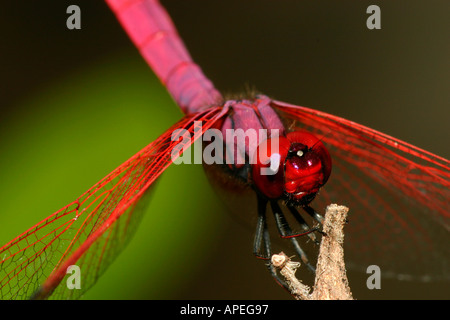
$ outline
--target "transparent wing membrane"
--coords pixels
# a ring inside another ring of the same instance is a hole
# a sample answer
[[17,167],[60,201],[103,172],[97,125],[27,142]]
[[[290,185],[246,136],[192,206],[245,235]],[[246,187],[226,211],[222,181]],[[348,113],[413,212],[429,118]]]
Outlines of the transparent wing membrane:
[[363,270],[373,263],[379,266],[383,275],[404,279],[437,280],[445,279],[450,281],[450,232],[450,165],[449,161],[406,143],[350,121],[315,110],[291,105],[275,101],[272,105],[277,108],[286,119],[291,129],[300,128],[316,134],[325,144],[329,150],[333,160],[333,168],[330,179],[313,202],[312,206],[322,211],[328,203],[338,203],[349,207],[349,222],[346,228],[346,259],[348,266]]
[[[77,298],[93,285],[99,277],[126,245],[138,225],[149,196],[149,191],[161,173],[172,163],[171,152],[180,141],[171,141],[172,132],[177,129],[184,129],[192,135],[186,143],[187,147],[192,143],[220,117],[221,108],[213,108],[183,119],[146,147],[116,169],[73,202],[45,219],[0,248],[0,298],[5,299],[23,299],[34,298],[39,299],[51,297],[60,299]],[[72,265],[79,266],[83,279],[81,290],[69,290],[66,285],[67,268]],[[202,121],[202,130],[197,130],[194,134],[194,121]]]

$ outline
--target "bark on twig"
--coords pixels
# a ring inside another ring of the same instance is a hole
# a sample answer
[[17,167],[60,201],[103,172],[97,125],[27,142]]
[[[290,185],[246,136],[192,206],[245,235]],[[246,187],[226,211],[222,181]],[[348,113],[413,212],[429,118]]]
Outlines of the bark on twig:
[[295,277],[295,272],[301,263],[292,261],[283,253],[271,256],[273,265],[279,269],[280,273],[286,281],[293,296],[299,300],[353,300],[346,273],[343,248],[344,235],[343,228],[346,222],[348,208],[343,206],[333,204],[327,207],[323,228],[324,235],[322,239],[316,270],[316,275],[314,287],[314,291],[310,293],[310,288]]

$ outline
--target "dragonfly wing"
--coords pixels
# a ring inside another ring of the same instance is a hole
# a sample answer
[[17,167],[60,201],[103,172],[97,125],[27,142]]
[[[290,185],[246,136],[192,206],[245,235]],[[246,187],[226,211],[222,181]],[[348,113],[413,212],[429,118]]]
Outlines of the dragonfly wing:
[[[188,147],[222,116],[221,108],[212,108],[203,112],[184,118],[154,141],[116,169],[73,202],[48,217],[8,243],[0,248],[0,298],[7,299],[49,298],[77,298],[92,286],[127,243],[136,227],[144,210],[148,191],[154,184],[159,175],[172,163],[172,151],[178,158],[181,146]],[[72,265],[77,266],[82,277],[82,286],[80,290],[69,290],[64,279],[71,275],[67,270]],[[182,142],[170,139],[175,129],[185,129]],[[202,121],[202,130],[194,130],[194,121]]]
[[397,139],[345,119],[315,110],[274,101],[273,105],[287,120],[291,128],[300,128],[316,134],[325,143],[332,157],[333,167],[330,179],[312,205],[323,210],[326,204],[335,203],[346,205],[350,208],[348,225],[346,229],[346,258],[349,267],[354,267],[363,270],[372,264],[379,266],[383,275],[401,279],[438,280],[450,280],[450,168],[450,161]]

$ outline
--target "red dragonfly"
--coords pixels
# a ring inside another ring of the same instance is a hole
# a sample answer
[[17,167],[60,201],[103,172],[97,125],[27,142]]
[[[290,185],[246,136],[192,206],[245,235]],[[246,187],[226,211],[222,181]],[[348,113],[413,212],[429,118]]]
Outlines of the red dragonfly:
[[[124,246],[142,210],[141,205],[157,177],[171,164],[170,153],[177,144],[169,139],[175,129],[183,128],[194,133],[194,120],[203,121],[202,131],[193,134],[190,144],[210,128],[218,126],[225,119],[232,119],[230,112],[239,102],[228,103],[228,110],[222,107],[227,104],[187,53],[169,18],[158,1],[107,1],[147,61],[181,107],[188,115],[159,138],[111,173],[75,201],[26,231],[0,249],[0,284],[2,298],[76,297],[89,288]],[[448,243],[449,193],[449,161],[393,138],[349,121],[315,110],[291,105],[260,96],[240,102],[244,106],[267,106],[287,120],[286,131],[305,130],[319,137],[331,156],[333,169],[330,178],[312,203],[318,207],[333,202],[343,203],[351,208],[350,222],[347,229],[349,250],[360,253],[359,259],[353,263],[363,267],[374,261],[383,261],[382,271],[400,276],[423,279],[448,279],[448,249],[435,244]],[[65,284],[66,270],[69,265],[78,265],[89,277],[81,290],[68,290]],[[276,212],[277,202],[270,201]],[[261,217],[258,231],[265,222]],[[389,245],[380,250],[380,243]]]

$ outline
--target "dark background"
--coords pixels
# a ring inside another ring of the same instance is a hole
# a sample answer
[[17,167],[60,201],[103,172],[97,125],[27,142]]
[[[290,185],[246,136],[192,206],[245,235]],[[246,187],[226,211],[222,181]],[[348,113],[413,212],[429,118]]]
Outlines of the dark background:
[[[437,1],[204,1],[163,1],[194,59],[221,92],[241,92],[247,84],[278,100],[319,109],[360,123],[416,145],[446,158],[450,157],[448,121],[450,117],[450,42],[450,4],[447,0]],[[2,244],[44,217],[74,199],[94,183],[156,137],[182,116],[139,55],[103,1],[38,1],[4,2],[0,14],[0,99],[1,202],[4,212],[0,214],[0,239]],[[154,202],[131,244],[85,298],[228,299],[285,299],[290,297],[273,283],[261,262],[251,255],[252,234],[244,227],[235,224],[212,192],[199,166],[171,168],[161,180],[154,196]],[[369,291],[365,286],[366,274],[349,273],[350,281],[355,297],[359,299],[420,298],[448,298],[448,286],[444,284],[417,284],[384,280],[381,291]],[[66,27],[66,9],[71,3],[81,7],[82,29],[69,31]],[[381,7],[381,30],[367,30],[365,9],[373,3]],[[161,222],[155,217],[168,216],[167,221]]]

